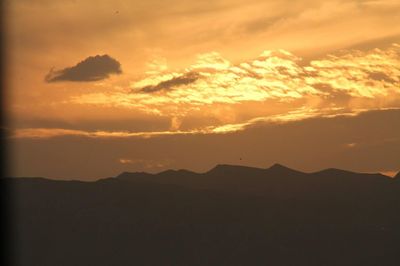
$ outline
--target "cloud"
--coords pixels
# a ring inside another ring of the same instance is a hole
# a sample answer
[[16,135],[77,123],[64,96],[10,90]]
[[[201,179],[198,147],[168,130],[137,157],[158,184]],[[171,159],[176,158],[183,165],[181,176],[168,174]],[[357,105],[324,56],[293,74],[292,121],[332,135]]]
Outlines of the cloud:
[[[224,134],[243,131],[253,128],[259,127],[263,125],[271,125],[284,124],[299,121],[303,121],[311,119],[320,118],[351,117],[374,112],[369,110],[349,110],[338,108],[330,108],[317,110],[313,109],[301,108],[301,109],[283,114],[254,118],[241,123],[227,124],[220,126],[210,126],[203,128],[184,130],[145,131],[93,131],[58,128],[23,128],[12,130],[9,134],[9,138],[18,138],[41,139],[51,138],[65,136],[77,136],[91,138],[149,138],[167,136],[217,134]],[[376,112],[392,112],[397,115],[400,114],[400,108],[373,110]],[[176,122],[173,119],[172,123]]]
[[115,59],[106,54],[102,55],[91,56],[80,62],[74,66],[65,68],[61,70],[52,70],[46,75],[45,79],[47,82],[70,81],[95,81],[104,79],[108,78],[110,74],[118,74],[122,73],[121,67],[119,62]]
[[[255,58],[237,62],[231,61],[215,52],[199,55],[196,61],[182,69],[163,68],[128,80],[130,84],[122,88],[117,81],[106,82],[104,88],[88,91],[78,92],[61,103],[74,108],[90,108],[118,119],[122,115],[139,117],[144,121],[156,121],[155,117],[172,122],[167,126],[150,128],[143,123],[138,123],[136,129],[129,125],[112,130],[126,130],[136,132],[153,131],[158,133],[166,130],[173,132],[225,132],[239,130],[258,119],[271,118],[284,121],[288,118],[298,120],[308,116],[339,115],[344,111],[355,114],[362,110],[376,110],[400,107],[400,70],[399,66],[400,46],[395,44],[385,49],[374,49],[366,51],[354,50],[341,51],[304,63],[301,58],[285,50],[267,50]],[[166,61],[159,61],[162,66],[166,65]],[[81,117],[85,122],[91,119],[87,115],[85,120]],[[74,129],[89,129],[79,126]],[[150,69],[158,69],[156,64]],[[110,128],[102,127],[105,131]]]
[[45,138],[51,138],[63,136],[77,136],[91,138],[150,138],[159,136],[178,135],[200,134],[209,133],[198,130],[186,131],[164,131],[142,132],[115,131],[92,131],[78,130],[58,128],[25,128],[23,129],[17,129],[9,133],[9,137],[12,138],[47,139]]
[[192,72],[188,72],[176,77],[170,79],[165,81],[161,81],[161,82],[155,85],[149,85],[144,87],[139,91],[149,93],[160,91],[163,90],[168,90],[174,87],[180,86],[183,85],[187,85],[196,81],[199,77],[198,73]]
[[[180,112],[188,111],[213,104],[223,104],[230,105],[249,102],[263,102],[267,101],[284,102],[293,102],[301,100],[316,99],[325,104],[342,104],[344,108],[353,99],[365,101],[381,98],[387,98],[390,94],[393,99],[399,98],[400,72],[399,64],[400,46],[395,44],[384,50],[376,49],[368,51],[347,50],[341,53],[331,55],[303,64],[302,59],[285,50],[265,51],[255,59],[245,61],[234,64],[215,52],[198,56],[198,61],[181,71],[157,73],[136,81],[132,85],[128,93],[119,91],[109,91],[105,93],[90,93],[74,97],[72,101],[76,103],[102,105],[133,108],[137,108],[147,112],[162,113],[166,115],[177,115],[168,111],[173,103],[175,111],[178,106]],[[156,92],[162,90],[166,93],[161,94],[147,95],[142,92]]]
[[121,164],[125,164],[125,165],[129,164],[142,169],[148,169],[161,168],[168,167],[170,164],[171,166],[172,161],[168,159],[160,160],[155,160],[137,159],[121,158],[117,161]]

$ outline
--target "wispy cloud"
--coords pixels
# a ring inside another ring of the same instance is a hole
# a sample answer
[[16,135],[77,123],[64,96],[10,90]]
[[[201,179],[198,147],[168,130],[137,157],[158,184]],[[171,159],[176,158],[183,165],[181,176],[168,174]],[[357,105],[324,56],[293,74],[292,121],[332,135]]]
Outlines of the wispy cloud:
[[125,165],[129,165],[135,167],[147,169],[152,169],[156,168],[157,169],[166,167],[170,166],[173,162],[174,161],[170,159],[156,160],[143,159],[127,158],[121,158],[117,161],[121,164]]
[[149,85],[142,88],[139,90],[142,92],[150,93],[164,90],[168,90],[174,87],[183,86],[183,85],[187,85],[196,81],[199,77],[198,73],[192,72],[188,72],[176,77],[174,77],[168,80],[162,81],[159,83],[155,85]]
[[[314,109],[300,108],[298,110],[284,114],[274,115],[266,117],[258,117],[239,123],[226,124],[218,126],[208,126],[203,128],[187,130],[173,130],[146,132],[118,131],[96,131],[74,130],[58,128],[29,128],[12,130],[9,134],[11,138],[19,138],[42,139],[67,136],[77,136],[91,138],[148,138],[177,135],[189,135],[212,134],[224,134],[242,131],[254,126],[266,124],[278,124],[287,123],[314,118],[330,118],[340,116],[355,116],[370,110],[365,109],[351,110],[338,108],[320,109]],[[347,147],[354,147],[353,143],[349,143]],[[383,110],[392,110],[392,109],[380,109]],[[120,163],[129,163],[128,161]],[[394,110],[400,108],[392,108]]]

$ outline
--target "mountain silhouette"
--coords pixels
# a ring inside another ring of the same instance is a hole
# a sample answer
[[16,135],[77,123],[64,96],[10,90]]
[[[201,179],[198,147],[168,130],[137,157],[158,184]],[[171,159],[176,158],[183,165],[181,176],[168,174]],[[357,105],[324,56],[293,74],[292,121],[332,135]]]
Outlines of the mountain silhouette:
[[379,173],[375,174],[366,174],[358,173],[337,169],[328,169],[313,173],[305,173],[291,169],[279,164],[275,164],[270,167],[265,169],[244,166],[230,165],[218,165],[207,172],[203,173],[196,173],[185,170],[168,170],[157,174],[139,173],[131,173],[125,172],[115,178],[120,179],[138,182],[146,182],[162,184],[172,184],[190,188],[219,190],[228,193],[244,193],[254,195],[289,197],[300,196],[321,196],[331,193],[336,193],[345,189],[355,189],[358,193],[363,192],[367,193],[372,190],[380,190],[382,186],[386,186],[392,183],[392,179]]
[[155,174],[124,172],[117,176],[92,182],[74,181],[59,181],[42,178],[7,178],[0,181],[10,188],[13,222],[11,247],[14,260],[12,265],[173,265],[272,265],[276,266],[293,265],[319,266],[354,265],[370,266],[374,265],[397,266],[400,260],[398,249],[400,242],[400,184],[398,177],[390,178],[381,174],[356,173],[337,169],[328,169],[312,173],[304,173],[276,164],[266,169],[231,165],[219,165],[204,173],[197,173],[185,170],[169,170]]

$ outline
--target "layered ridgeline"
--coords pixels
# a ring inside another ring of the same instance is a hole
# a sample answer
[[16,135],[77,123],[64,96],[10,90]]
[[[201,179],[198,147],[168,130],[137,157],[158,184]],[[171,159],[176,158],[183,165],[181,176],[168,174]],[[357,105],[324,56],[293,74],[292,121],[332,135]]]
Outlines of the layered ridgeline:
[[338,197],[338,193],[368,193],[371,197],[375,193],[381,193],[387,189],[392,190],[395,185],[392,185],[396,179],[377,173],[373,174],[365,173],[356,173],[348,171],[336,169],[328,169],[313,173],[305,173],[291,169],[279,164],[275,164],[269,168],[265,169],[241,166],[229,165],[218,165],[206,173],[196,173],[185,170],[169,170],[156,174],[142,173],[132,173],[126,172],[115,177],[119,180],[134,182],[141,182],[159,184],[171,184],[188,188],[197,189],[214,190],[227,193],[238,193],[259,196],[284,198],[325,196],[329,195]]
[[278,164],[266,169],[227,165],[219,165],[205,173],[196,173],[184,170],[170,170],[156,174],[140,173],[123,173],[118,176],[92,182],[70,181],[58,181],[41,178],[10,178],[2,180],[3,185],[9,185],[13,214],[12,247],[16,265],[231,265],[400,265],[400,177],[391,178],[380,174],[365,174],[333,169],[312,173],[303,173]]

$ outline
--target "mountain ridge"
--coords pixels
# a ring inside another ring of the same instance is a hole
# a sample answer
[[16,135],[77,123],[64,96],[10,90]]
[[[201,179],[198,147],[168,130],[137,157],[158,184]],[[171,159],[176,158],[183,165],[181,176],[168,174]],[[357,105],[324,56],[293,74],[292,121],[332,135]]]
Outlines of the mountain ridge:
[[115,178],[130,182],[143,183],[164,184],[175,185],[192,189],[199,189],[214,190],[226,193],[229,193],[261,196],[266,195],[279,198],[296,197],[302,197],[308,195],[312,195],[324,197],[340,191],[340,193],[349,193],[352,191],[365,194],[398,182],[393,182],[394,179],[382,174],[370,173],[358,173],[340,169],[330,168],[315,172],[307,173],[295,170],[280,164],[274,164],[267,168],[261,168],[237,165],[219,164],[204,173],[197,173],[186,170],[169,170],[154,174],[140,173],[124,173]]
[[197,172],[186,169],[168,169],[156,173],[152,173],[141,171],[135,172],[125,171],[115,176],[101,178],[94,180],[63,179],[58,179],[50,177],[39,176],[29,177],[19,176],[21,177],[15,177],[9,176],[4,178],[11,178],[24,179],[28,178],[35,179],[42,179],[60,181],[71,181],[94,182],[106,179],[114,178],[123,179],[135,177],[141,177],[148,176],[146,177],[166,176],[174,174],[183,175],[183,174],[197,176],[203,176],[208,174],[225,173],[229,173],[233,171],[239,171],[243,172],[245,170],[256,172],[264,172],[262,173],[272,172],[275,174],[294,173],[304,175],[313,175],[324,174],[326,175],[349,174],[371,176],[379,176],[383,178],[393,179],[400,179],[400,171],[393,177],[377,172],[372,173],[368,172],[358,172],[336,168],[326,168],[321,170],[310,172],[305,172],[288,167],[279,163],[275,163],[269,167],[265,168],[241,165],[227,164],[218,164],[204,172]]
[[129,175],[147,175],[152,176],[163,175],[167,173],[182,173],[198,175],[203,175],[212,173],[225,172],[232,172],[232,170],[243,171],[243,170],[256,171],[261,171],[265,172],[269,171],[273,172],[277,174],[282,173],[294,173],[306,175],[313,175],[322,173],[331,174],[339,174],[337,173],[346,174],[369,175],[376,175],[387,178],[392,179],[396,178],[400,178],[400,172],[394,177],[387,176],[381,173],[372,173],[358,172],[352,171],[336,168],[328,168],[316,171],[310,172],[305,172],[294,169],[278,163],[276,163],[266,168],[247,166],[243,165],[225,164],[218,164],[209,170],[204,172],[200,173],[185,169],[168,169],[157,173],[137,172],[124,172],[114,177],[117,178]]

